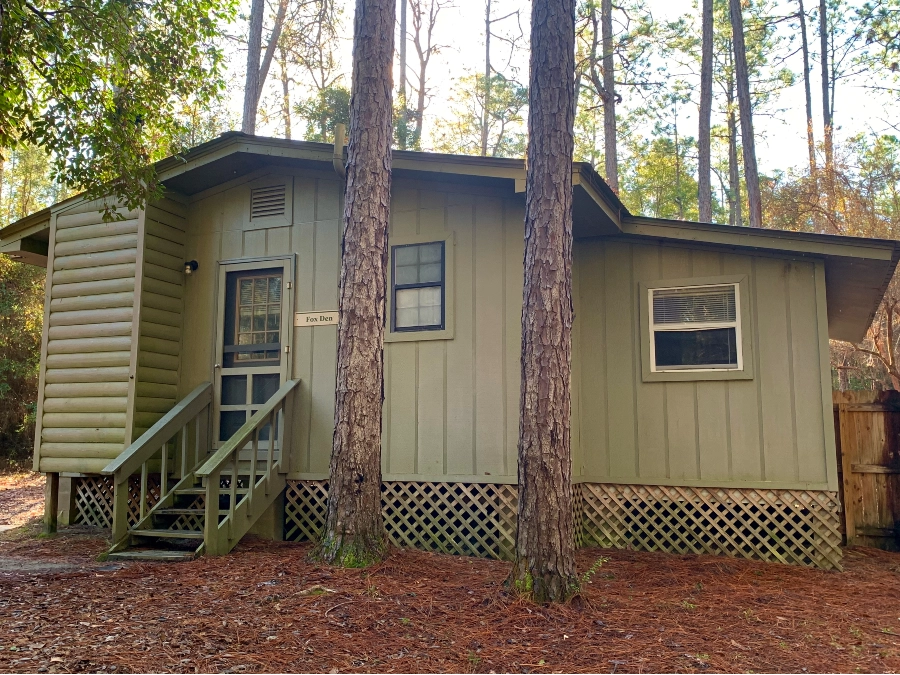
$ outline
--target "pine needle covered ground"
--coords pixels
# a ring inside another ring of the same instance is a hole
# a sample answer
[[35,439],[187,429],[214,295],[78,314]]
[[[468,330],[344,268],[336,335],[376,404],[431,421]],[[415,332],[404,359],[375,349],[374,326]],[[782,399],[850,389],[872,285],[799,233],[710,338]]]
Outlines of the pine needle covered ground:
[[386,562],[367,570],[332,570],[306,562],[307,545],[247,541],[228,556],[175,564],[115,564],[96,561],[108,542],[97,532],[73,529],[52,538],[37,537],[38,525],[32,524],[0,534],[0,671],[7,672],[392,672],[855,672],[895,672],[900,669],[900,555],[869,549],[848,549],[843,573],[712,557],[590,549],[579,551],[579,570],[583,575],[602,555],[610,558],[593,573],[578,604],[540,609],[508,597],[501,586],[509,570],[509,563],[395,550]]

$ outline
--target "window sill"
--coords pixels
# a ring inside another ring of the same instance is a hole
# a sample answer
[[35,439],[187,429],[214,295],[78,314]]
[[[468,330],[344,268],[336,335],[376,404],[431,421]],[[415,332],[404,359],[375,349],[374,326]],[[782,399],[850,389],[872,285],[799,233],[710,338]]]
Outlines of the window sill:
[[429,330],[402,332],[385,332],[384,343],[401,342],[413,342],[435,340],[451,340],[455,337],[451,328],[440,330]]
[[679,371],[643,372],[642,382],[680,382],[703,381],[748,380],[753,379],[753,371],[746,369],[740,370],[720,370],[698,371]]

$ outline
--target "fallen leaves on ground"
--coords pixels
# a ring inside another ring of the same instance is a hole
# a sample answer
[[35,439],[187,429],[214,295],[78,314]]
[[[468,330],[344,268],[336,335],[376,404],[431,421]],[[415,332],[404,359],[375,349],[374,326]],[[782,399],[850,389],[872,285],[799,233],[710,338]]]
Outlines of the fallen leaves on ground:
[[94,558],[107,544],[101,536],[62,533],[57,538],[21,541],[1,553],[11,559],[67,559],[83,568],[71,573],[0,573],[0,671],[57,672],[440,672],[775,672],[896,671],[900,666],[900,556],[871,549],[848,549],[843,573],[716,557],[589,549],[578,551],[579,570],[588,570],[601,554],[610,558],[585,585],[581,603],[541,608],[507,595],[503,586],[509,563],[396,549],[383,564],[364,570],[336,570],[307,562],[308,545],[247,540],[228,556],[181,563],[98,564]]
[[0,472],[0,531],[13,527],[19,527],[42,515],[43,505],[43,489],[44,479],[41,474],[28,472]]

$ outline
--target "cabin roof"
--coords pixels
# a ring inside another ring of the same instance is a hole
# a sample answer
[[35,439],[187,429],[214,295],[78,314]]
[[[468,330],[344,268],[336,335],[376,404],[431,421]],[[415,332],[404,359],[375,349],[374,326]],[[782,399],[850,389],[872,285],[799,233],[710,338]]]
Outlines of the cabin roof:
[[[576,239],[615,236],[637,241],[650,239],[683,246],[752,251],[775,255],[824,260],[830,338],[857,342],[863,339],[900,258],[900,241],[767,229],[760,230],[743,227],[650,218],[632,215],[590,163],[576,162],[573,167],[573,231]],[[344,163],[335,145],[255,136],[237,132],[227,132],[182,154],[163,159],[156,166],[159,177],[166,189],[189,197],[260,170],[278,166],[319,170]],[[394,178],[424,180],[499,187],[525,193],[525,161],[518,159],[470,156],[396,150],[391,153]],[[76,196],[15,222],[0,230],[0,251],[26,262],[45,265],[51,213],[65,209],[81,199]]]

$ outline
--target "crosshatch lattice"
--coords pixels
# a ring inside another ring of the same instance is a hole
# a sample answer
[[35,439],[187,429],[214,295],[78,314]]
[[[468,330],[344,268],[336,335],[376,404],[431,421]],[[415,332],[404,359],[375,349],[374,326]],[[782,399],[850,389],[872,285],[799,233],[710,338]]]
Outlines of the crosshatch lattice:
[[584,543],[608,547],[659,550],[682,554],[705,553],[819,567],[825,569],[841,569],[840,507],[837,493],[820,491],[728,489],[602,484],[582,483]]
[[[102,528],[110,528],[112,524],[114,483],[112,476],[84,476],[73,478],[73,489],[75,493],[75,523]],[[129,482],[128,517],[129,526],[133,525],[139,520],[140,480],[139,476],[132,476]],[[147,501],[145,513],[158,501],[160,490],[159,474],[150,474],[148,478]]]
[[[697,488],[583,483],[572,486],[576,545],[658,550],[681,554],[694,553],[718,554],[839,570],[842,561],[838,494],[819,491]],[[510,559],[514,552],[517,489],[516,485],[408,482],[387,482],[383,488],[382,506],[386,529],[395,545],[459,554]],[[315,539],[324,527],[327,496],[327,481],[289,481],[286,497],[285,539],[298,541]]]
[[[394,545],[454,554],[505,559],[512,559],[514,546],[517,488],[512,485],[415,482],[384,482],[382,489],[382,510],[387,532]],[[290,481],[286,492],[285,515],[285,539],[299,541],[316,539],[324,526],[327,500],[327,481]]]

